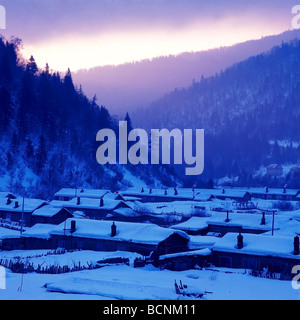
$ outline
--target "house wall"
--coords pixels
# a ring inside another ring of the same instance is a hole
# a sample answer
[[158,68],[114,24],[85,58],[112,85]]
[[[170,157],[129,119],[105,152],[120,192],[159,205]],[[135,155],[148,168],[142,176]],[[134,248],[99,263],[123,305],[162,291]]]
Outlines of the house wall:
[[24,242],[23,238],[21,238],[17,237],[19,238],[7,238],[0,240],[0,246],[1,250],[5,251],[18,250],[24,250]]
[[68,250],[75,249],[83,250],[104,251],[123,251],[136,252],[141,254],[147,256],[153,251],[157,250],[157,246],[153,245],[143,244],[130,242],[110,240],[100,239],[95,239],[75,237],[69,236],[53,235],[52,238],[51,245],[52,249],[63,248]]
[[189,270],[195,268],[196,266],[203,267],[207,267],[208,265],[211,261],[211,256],[187,255],[188,256],[175,257],[171,258],[167,258],[163,260],[160,260],[159,265],[160,269],[166,269],[174,271],[180,271]]
[[173,253],[184,252],[188,251],[188,244],[189,240],[184,238],[176,233],[173,234],[163,241],[159,243],[158,248],[158,254],[161,255]]
[[[9,221],[20,223],[22,218],[22,212],[1,211],[0,211],[0,217],[4,219],[11,220]],[[24,226],[31,226],[31,216],[32,212],[28,213],[29,212],[24,212],[23,218],[23,222]]]
[[294,259],[288,259],[277,257],[270,256],[248,255],[240,253],[224,252],[216,251],[214,250],[212,254],[212,263],[217,267],[233,268],[244,269],[249,269],[257,271],[261,271],[267,267],[270,272],[282,273],[283,274],[292,277],[291,271],[294,266],[300,264],[300,260]]
[[29,250],[48,249],[52,249],[51,246],[51,240],[49,239],[34,238],[30,238],[24,237],[23,240],[24,250]]

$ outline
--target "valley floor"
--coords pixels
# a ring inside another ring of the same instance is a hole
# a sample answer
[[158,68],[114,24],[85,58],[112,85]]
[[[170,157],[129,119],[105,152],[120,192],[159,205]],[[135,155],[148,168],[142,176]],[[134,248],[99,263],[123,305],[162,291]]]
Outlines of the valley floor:
[[[25,274],[13,273],[6,268],[6,289],[0,291],[0,300],[116,300],[174,300],[197,299],[175,294],[174,280],[188,286],[188,290],[194,293],[209,292],[204,298],[209,300],[300,300],[300,290],[294,290],[290,281],[284,281],[252,277],[245,270],[223,269],[217,268],[198,270],[191,270],[179,272],[157,269],[151,266],[137,269],[127,265],[118,265],[114,266],[106,266],[100,269],[79,271],[62,274],[43,274],[31,273]],[[43,259],[45,264],[49,263],[49,259],[57,265],[87,259],[91,261],[99,259],[108,254],[99,252],[77,252],[70,254],[62,254],[57,256],[30,258],[32,263],[41,263]],[[15,252],[18,256],[22,256],[22,252]],[[6,253],[1,251],[1,256],[5,257]],[[137,257],[134,253],[130,258]],[[29,252],[24,253],[27,257]],[[14,254],[10,251],[9,255]]]

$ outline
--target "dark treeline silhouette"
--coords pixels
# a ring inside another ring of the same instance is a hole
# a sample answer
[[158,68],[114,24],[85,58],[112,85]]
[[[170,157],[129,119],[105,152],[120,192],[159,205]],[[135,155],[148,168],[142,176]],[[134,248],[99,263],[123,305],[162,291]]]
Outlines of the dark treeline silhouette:
[[[96,160],[96,151],[100,144],[96,140],[97,132],[103,128],[114,130],[118,138],[118,119],[111,116],[108,110],[103,105],[98,105],[96,96],[90,101],[81,88],[74,85],[70,69],[62,76],[57,72],[51,72],[48,63],[43,70],[39,69],[32,55],[26,62],[19,52],[22,40],[16,39],[6,40],[0,37],[0,189],[5,189],[18,194],[49,199],[59,189],[63,187],[80,188],[105,188],[113,191],[132,186],[131,179],[126,179],[125,174],[129,171],[134,175],[152,186],[161,186],[161,182],[167,186],[172,186],[177,184],[174,171],[167,166],[139,166],[127,165],[126,168],[119,165],[100,166]],[[130,117],[127,112],[125,119],[128,123],[128,131],[133,129]]]
[[19,53],[20,39],[6,40],[0,37],[0,166],[1,188],[6,188],[23,194],[22,182],[26,187],[26,194],[42,197],[47,197],[53,194],[59,188],[65,186],[74,187],[85,186],[119,188],[122,178],[117,167],[110,167],[116,175],[107,175],[102,167],[96,163],[96,132],[103,128],[116,128],[116,122],[105,107],[96,105],[96,97],[91,101],[85,96],[81,89],[74,86],[70,69],[62,79],[58,73],[51,73],[48,64],[43,70],[39,70],[33,56],[26,62]]

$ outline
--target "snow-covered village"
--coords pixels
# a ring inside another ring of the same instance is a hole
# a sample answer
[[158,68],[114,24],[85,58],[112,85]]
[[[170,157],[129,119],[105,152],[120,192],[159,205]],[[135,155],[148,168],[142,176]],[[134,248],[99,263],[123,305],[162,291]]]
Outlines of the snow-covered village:
[[[125,317],[171,315],[198,316],[204,314],[203,305],[209,305],[209,316],[216,316],[210,302],[218,300],[300,300],[300,6],[293,0],[211,1],[187,0],[29,0],[0,0],[0,301],[17,300],[96,300],[96,315],[90,315],[91,308],[84,308],[84,317],[121,315]],[[80,308],[64,308],[68,318]],[[58,309],[52,306],[44,309],[58,317]],[[219,308],[224,319],[225,308]]]
[[0,192],[0,229],[1,243],[0,262],[6,273],[6,290],[0,290],[0,299],[39,299],[156,300],[281,299],[299,299],[299,291],[292,287],[293,269],[300,261],[299,239],[300,229],[300,190],[263,188],[178,189],[154,189],[142,187],[118,192],[99,189],[60,189],[51,201],[23,198],[8,192]]

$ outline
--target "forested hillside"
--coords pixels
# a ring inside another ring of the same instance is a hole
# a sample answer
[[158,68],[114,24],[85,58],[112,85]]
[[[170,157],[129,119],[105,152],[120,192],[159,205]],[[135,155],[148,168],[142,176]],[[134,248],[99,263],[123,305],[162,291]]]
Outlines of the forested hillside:
[[46,198],[50,196],[60,188],[65,186],[74,187],[90,186],[96,188],[107,187],[115,190],[122,187],[126,182],[120,169],[116,165],[105,168],[98,165],[96,161],[96,132],[102,128],[115,128],[116,124],[105,107],[97,105],[96,100],[89,101],[80,88],[75,88],[70,70],[68,70],[62,79],[58,73],[51,73],[47,64],[44,70],[39,70],[33,57],[25,62],[19,53],[20,40],[16,39],[9,41],[0,38],[0,126],[1,130],[0,139],[0,187],[17,193]]
[[152,104],[141,112],[136,112],[133,117],[135,125],[146,128],[182,128],[205,129],[205,170],[202,178],[238,177],[237,184],[246,185],[272,185],[281,186],[286,183],[291,186],[299,187],[299,181],[292,180],[289,176],[279,179],[270,179],[262,175],[256,176],[259,170],[273,163],[284,165],[297,164],[300,158],[300,132],[299,128],[300,118],[300,41],[295,40],[274,48],[270,52],[253,57],[243,62],[236,64],[212,77],[205,78],[186,89],[177,89]]

